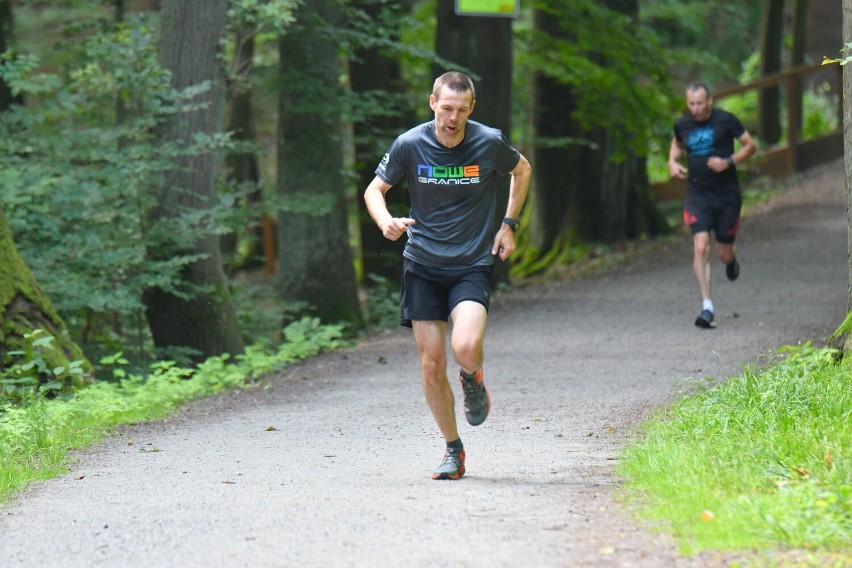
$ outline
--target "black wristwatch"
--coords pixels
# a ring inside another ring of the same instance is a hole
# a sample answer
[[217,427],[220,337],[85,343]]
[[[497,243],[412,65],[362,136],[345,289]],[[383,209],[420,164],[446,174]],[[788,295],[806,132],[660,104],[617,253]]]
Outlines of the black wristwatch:
[[735,162],[732,156],[730,156],[725,159],[725,160],[729,167],[733,167],[735,164]]
[[511,228],[513,232],[517,232],[520,227],[520,223],[518,219],[516,219],[509,217],[505,217],[502,222],[507,225]]

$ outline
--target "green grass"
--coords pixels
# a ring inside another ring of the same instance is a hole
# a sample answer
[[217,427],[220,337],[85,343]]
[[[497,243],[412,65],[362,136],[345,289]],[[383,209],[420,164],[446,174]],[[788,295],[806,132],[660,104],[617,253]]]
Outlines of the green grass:
[[628,500],[637,507],[640,514],[674,535],[682,552],[690,555],[708,549],[729,551],[794,550],[818,553],[813,565],[852,566],[852,434],[852,365],[837,362],[837,352],[807,345],[783,350],[782,358],[762,370],[746,367],[742,373],[713,388],[684,397],[660,416],[642,426],[640,438],[623,451],[619,469],[626,480]]
[[305,319],[286,327],[282,343],[274,347],[260,344],[248,347],[243,355],[233,358],[226,355],[211,358],[193,368],[183,368],[173,362],[159,362],[152,365],[150,373],[144,376],[127,374],[120,365],[127,362],[119,356],[112,357],[115,380],[98,382],[62,397],[46,398],[31,390],[13,397],[0,397],[0,502],[8,500],[11,495],[35,480],[49,479],[66,471],[70,454],[73,450],[85,448],[109,435],[120,425],[140,423],[162,418],[188,401],[233,389],[257,385],[259,380],[267,378],[287,365],[341,344],[342,326],[320,325],[317,319]]

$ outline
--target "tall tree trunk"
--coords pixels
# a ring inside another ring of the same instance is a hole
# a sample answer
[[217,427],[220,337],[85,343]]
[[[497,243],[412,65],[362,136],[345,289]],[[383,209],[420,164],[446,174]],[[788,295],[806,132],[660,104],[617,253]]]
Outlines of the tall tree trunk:
[[[846,190],[847,204],[846,208],[848,221],[847,241],[848,261],[849,267],[847,313],[852,313],[852,73],[843,72],[843,119],[844,141],[844,158],[846,178]],[[842,18],[843,32],[843,44],[848,45],[852,40],[852,0],[843,0],[843,14]]]
[[[651,200],[644,160],[631,151],[623,157],[613,131],[617,126],[599,126],[584,131],[572,116],[575,109],[574,87],[557,83],[545,69],[535,74],[533,91],[534,105],[536,191],[532,197],[534,220],[533,244],[545,252],[571,230],[581,239],[598,242],[612,242],[644,233],[657,234],[668,231],[668,226]],[[539,3],[534,12],[534,28],[548,36],[568,43],[574,39],[558,19],[558,3]],[[638,17],[638,0],[607,0],[603,3],[611,10],[625,14],[634,19]],[[608,63],[601,55],[589,54],[603,68]]]
[[[387,106],[396,111],[392,114],[382,113],[357,122],[354,126],[355,152],[355,168],[358,175],[358,188],[363,191],[375,176],[375,170],[382,156],[398,134],[414,125],[415,117],[402,75],[402,70],[398,60],[377,46],[356,51],[349,63],[351,89],[357,97],[376,96],[388,100]],[[367,211],[362,199],[358,199],[359,207],[359,220],[363,269],[365,274],[374,274],[398,282],[402,273],[402,254],[406,239],[390,241],[384,238]],[[376,21],[383,11],[391,11],[392,21],[406,14],[410,7],[410,2],[380,4],[373,1],[359,3],[371,20]],[[394,216],[408,216],[409,200],[407,184],[403,180],[386,195],[388,208]],[[391,33],[394,40],[400,40],[397,26]],[[385,13],[379,21],[387,21],[389,16]],[[425,104],[421,97],[417,102]]]
[[[162,4],[160,57],[162,65],[172,73],[172,85],[179,90],[209,81],[212,88],[197,97],[197,102],[207,104],[203,108],[182,112],[161,129],[160,136],[163,141],[185,147],[191,145],[196,134],[212,134],[222,129],[222,118],[224,78],[218,57],[220,42],[225,30],[227,0],[165,0]],[[197,293],[189,300],[158,288],[150,289],[142,296],[155,345],[159,347],[185,347],[194,350],[200,359],[224,353],[236,354],[243,351],[243,343],[238,330],[235,310],[222,268],[218,239],[215,235],[201,235],[190,252],[205,256],[184,269],[182,279],[193,287],[204,287],[207,291]],[[153,220],[168,219],[187,209],[204,209],[210,207],[216,200],[215,182],[220,158],[213,150],[202,154],[175,159],[174,167],[167,173],[158,199],[159,207],[152,214]]]
[[[791,67],[802,65],[805,61],[808,4],[808,0],[793,0],[793,40],[791,54]],[[803,122],[803,82],[800,78],[795,83],[795,91],[788,94],[788,112],[793,112],[795,119],[796,136],[798,140]]]
[[[579,236],[590,240],[602,242],[613,242],[627,238],[636,238],[642,233],[653,235],[668,232],[669,227],[652,202],[645,161],[630,149],[625,156],[617,156],[618,148],[611,128],[595,128],[591,135],[596,142],[596,149],[587,149],[591,174],[590,181],[599,179],[597,191],[593,186],[583,190],[584,204],[578,228]],[[604,0],[604,4],[613,11],[628,15],[634,20],[638,19],[639,9],[639,0]]]
[[[761,76],[769,75],[780,71],[782,66],[782,50],[784,31],[784,0],[764,0],[764,9],[762,19],[760,72]],[[759,132],[760,138],[769,144],[774,144],[779,142],[781,135],[780,87],[774,86],[760,90],[758,108]]]
[[[847,257],[848,265],[847,304],[845,320],[829,339],[829,345],[842,350],[844,358],[849,357],[852,352],[852,73],[843,72],[843,116],[845,180],[847,224]],[[842,0],[842,15],[843,45],[852,42],[852,0]],[[845,52],[844,57],[849,55]]]
[[[529,195],[532,217],[530,227],[533,245],[542,251],[548,251],[556,242],[578,219],[581,206],[579,197],[582,180],[589,178],[588,164],[583,164],[584,150],[578,141],[585,135],[571,116],[574,108],[572,88],[559,82],[542,72],[536,72],[533,81],[533,125],[535,144],[533,159],[536,170],[536,190]],[[551,16],[537,12],[534,19],[538,29],[546,31],[550,28]]]
[[[0,53],[4,52],[11,47],[12,33],[14,26],[12,4],[12,0],[0,0]],[[0,110],[8,109],[13,104],[23,104],[22,96],[15,97],[7,84],[0,78]]]
[[[806,57],[809,62],[819,62],[825,57],[833,58],[841,57],[840,50],[843,46],[843,18],[841,2],[834,0],[808,0],[806,28]],[[831,88],[831,92],[837,96],[842,96],[842,86],[839,79],[840,74],[835,66],[827,66],[808,77],[812,84],[828,83]]]
[[[244,30],[236,32],[236,52],[234,56],[234,79],[230,93],[230,117],[228,129],[232,134],[234,140],[245,143],[253,143],[256,139],[251,86],[248,81],[253,65],[255,42],[253,30]],[[240,150],[242,151],[229,153],[225,160],[226,169],[230,182],[238,188],[249,188],[248,201],[255,204],[263,200],[259,185],[260,171],[257,156],[253,150]],[[240,259],[236,258],[238,240],[240,236],[236,231],[222,236],[220,243],[225,265],[230,270],[239,268]],[[263,230],[272,230],[268,218],[263,218],[256,228],[251,229],[253,236],[248,265],[258,264],[263,240]]]
[[[459,64],[473,72],[476,91],[477,103],[472,119],[501,130],[507,138],[511,138],[512,48],[512,18],[456,16],[454,10],[455,0],[438,0],[436,43],[436,54],[445,59]],[[507,206],[510,183],[510,176],[497,176],[498,195],[496,220],[502,220]],[[495,259],[494,284],[508,281],[508,263]],[[435,77],[449,70],[435,66],[432,71]],[[495,234],[500,227],[496,225],[493,229]]]
[[161,8],[161,0],[130,0],[130,8],[136,11],[159,11]]
[[278,173],[277,189],[285,202],[285,209],[278,213],[278,250],[279,266],[278,283],[281,295],[285,300],[307,304],[310,310],[326,322],[353,322],[359,326],[362,320],[358,302],[352,250],[349,242],[348,215],[346,196],[347,183],[343,175],[344,162],[341,90],[340,82],[342,63],[331,26],[339,24],[341,11],[334,0],[315,0],[298,8],[296,15],[298,21],[280,41],[280,79]]

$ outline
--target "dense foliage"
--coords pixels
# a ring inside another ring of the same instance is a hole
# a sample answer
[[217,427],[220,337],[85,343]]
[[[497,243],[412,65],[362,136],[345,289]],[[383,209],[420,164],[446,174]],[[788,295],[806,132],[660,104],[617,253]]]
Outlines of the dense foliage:
[[[153,285],[185,296],[193,293],[180,278],[180,270],[196,257],[180,253],[201,234],[224,234],[234,195],[226,196],[214,207],[205,211],[186,211],[174,218],[152,224],[149,213],[156,204],[153,189],[164,171],[173,166],[170,158],[187,153],[200,152],[211,146],[228,147],[228,136],[197,137],[193,148],[180,148],[158,144],[154,137],[155,127],[182,109],[192,108],[194,96],[208,87],[199,85],[178,94],[170,88],[168,74],[157,65],[156,34],[147,21],[140,19],[113,29],[102,29],[74,46],[79,52],[76,59],[86,62],[62,74],[43,72],[38,57],[24,54],[4,57],[0,73],[15,93],[21,93],[38,102],[29,106],[13,106],[0,125],[0,157],[5,165],[0,174],[0,196],[22,256],[55,305],[85,341],[110,342],[103,334],[126,327],[141,329],[142,312],[141,293]],[[149,249],[171,252],[157,261],[145,253]],[[97,320],[109,317],[116,323],[108,328]]]
[[[238,145],[227,132],[197,137],[191,149],[156,144],[153,132],[183,109],[192,108],[206,84],[175,93],[158,61],[158,13],[131,10],[136,2],[15,1],[13,49],[1,57],[0,75],[27,104],[13,107],[0,123],[0,197],[22,257],[92,360],[121,348],[137,360],[155,357],[141,299],[144,289],[155,287],[187,297],[197,292],[181,278],[181,271],[198,257],[184,253],[187,243],[206,235],[237,235],[236,254],[257,254],[258,227],[260,214],[316,205],[312,199],[295,202],[271,196],[276,173],[278,66],[277,40],[298,22],[297,0],[231,0],[225,52],[229,94],[251,93],[257,138]],[[649,157],[652,173],[670,135],[670,120],[682,105],[677,84],[696,75],[722,85],[736,81],[755,52],[759,5],[734,6],[719,0],[640,0],[637,14],[624,14],[610,9],[614,2],[539,0],[534,7],[553,16],[564,34],[560,39],[541,33],[531,24],[532,3],[523,3],[522,17],[513,23],[515,45],[512,140],[527,153],[538,144],[557,145],[573,141],[536,139],[529,127],[532,112],[531,77],[540,72],[572,87],[577,94],[574,118],[585,128],[606,129],[617,141],[621,150]],[[341,134],[344,144],[350,128],[387,116],[428,112],[423,94],[431,84],[432,63],[449,65],[435,57],[436,0],[420,0],[393,5],[385,0],[341,1],[341,24],[303,21],[339,43],[342,57],[354,60],[366,49],[376,49],[399,61],[408,90],[353,93],[344,74],[332,88],[342,97],[348,131]],[[210,149],[253,153],[261,167],[256,184],[235,183],[223,172],[218,202],[208,209],[188,211],[154,223],[150,215],[156,188],[177,157]],[[231,273],[241,329],[247,341],[280,336],[281,323],[298,309],[254,271]],[[566,261],[595,248],[593,244],[576,243],[536,259],[538,264]],[[364,298],[387,298],[393,286],[359,272]],[[354,227],[360,190],[348,168],[345,178]],[[242,67],[237,52],[244,42],[254,41],[253,66]],[[366,322],[387,321],[376,314],[390,302],[368,302]],[[806,116],[806,129],[824,128],[827,113]],[[360,239],[353,230],[351,240],[357,263]],[[114,7],[127,6],[120,18]],[[145,251],[163,252],[154,259]]]

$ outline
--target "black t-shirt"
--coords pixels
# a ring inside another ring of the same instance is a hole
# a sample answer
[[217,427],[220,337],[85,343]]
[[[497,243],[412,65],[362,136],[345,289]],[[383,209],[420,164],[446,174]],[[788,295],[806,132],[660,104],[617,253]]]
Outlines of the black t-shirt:
[[688,112],[676,120],[674,126],[674,135],[677,141],[683,145],[687,151],[688,189],[719,193],[739,190],[736,169],[731,167],[720,173],[713,172],[707,165],[707,159],[713,156],[726,158],[734,153],[734,141],[741,137],[745,129],[737,117],[731,113],[714,108],[706,122],[699,122]]
[[387,183],[394,186],[404,175],[408,181],[411,203],[410,216],[417,222],[408,227],[404,256],[426,266],[449,269],[493,264],[491,250],[495,233],[496,175],[510,173],[517,165],[521,155],[505,138],[500,130],[467,120],[463,142],[449,149],[438,142],[432,121],[420,125],[399,136],[391,146],[374,173]]

